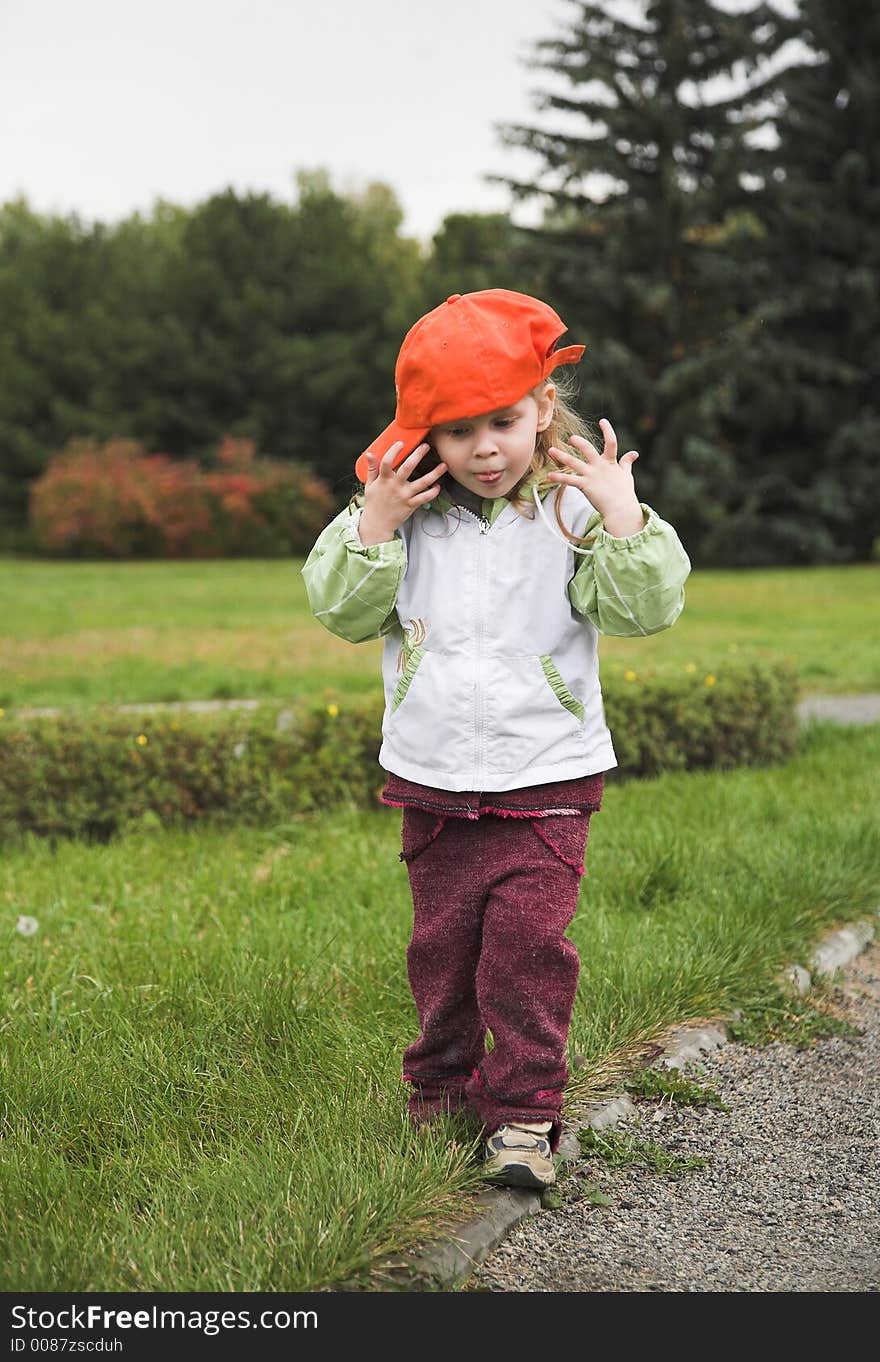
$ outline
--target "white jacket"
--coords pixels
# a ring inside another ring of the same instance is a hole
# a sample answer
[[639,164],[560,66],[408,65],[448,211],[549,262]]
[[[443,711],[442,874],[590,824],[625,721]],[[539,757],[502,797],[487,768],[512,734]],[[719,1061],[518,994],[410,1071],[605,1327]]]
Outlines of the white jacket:
[[598,670],[598,633],[646,634],[668,627],[683,609],[683,583],[691,566],[674,530],[643,504],[647,525],[635,535],[616,539],[602,528],[601,519],[577,489],[565,488],[547,495],[548,519],[554,519],[553,498],[560,495],[563,522],[577,535],[593,529],[587,556],[580,557],[537,516],[530,519],[505,500],[483,503],[484,517],[437,499],[410,517],[391,543],[364,547],[357,534],[358,510],[342,512],[321,535],[303,570],[313,611],[327,628],[355,641],[386,634],[382,668],[385,696],[380,766],[406,779],[447,790],[501,791],[602,772],[618,764],[603,709]]

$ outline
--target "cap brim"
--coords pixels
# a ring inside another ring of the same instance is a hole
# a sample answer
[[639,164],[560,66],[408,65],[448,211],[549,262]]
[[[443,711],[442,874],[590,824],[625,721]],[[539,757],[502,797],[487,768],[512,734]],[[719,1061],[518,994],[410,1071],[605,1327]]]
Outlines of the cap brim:
[[372,442],[356,461],[355,468],[356,477],[363,483],[367,482],[368,470],[367,455],[372,454],[378,463],[395,443],[402,442],[402,447],[393,458],[392,467],[397,467],[424,439],[430,427],[416,429],[404,427],[394,421]]

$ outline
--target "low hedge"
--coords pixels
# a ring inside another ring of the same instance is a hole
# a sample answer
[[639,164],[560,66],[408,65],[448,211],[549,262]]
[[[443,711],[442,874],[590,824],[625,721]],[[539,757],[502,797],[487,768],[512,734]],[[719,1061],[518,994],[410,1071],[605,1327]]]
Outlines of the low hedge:
[[[0,840],[27,833],[105,841],[136,826],[180,826],[206,819],[223,822],[271,823],[348,800],[367,806],[375,804],[384,776],[377,763],[382,708],[379,696],[366,702],[291,708],[268,702],[250,710],[232,708],[209,714],[180,710],[128,711],[100,709],[54,717],[0,719]],[[777,762],[793,753],[798,729],[796,675],[787,666],[754,664],[727,668],[716,677],[699,674],[683,678],[612,679],[603,686],[605,706],[620,765],[611,778],[649,777],[668,770],[720,768]]]

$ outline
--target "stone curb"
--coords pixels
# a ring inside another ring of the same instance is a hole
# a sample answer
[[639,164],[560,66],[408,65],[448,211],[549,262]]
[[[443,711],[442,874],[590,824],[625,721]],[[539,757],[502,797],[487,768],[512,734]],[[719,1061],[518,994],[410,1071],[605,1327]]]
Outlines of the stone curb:
[[482,1213],[458,1228],[454,1236],[431,1245],[416,1255],[407,1266],[417,1278],[441,1287],[456,1285],[464,1281],[517,1223],[540,1210],[540,1195],[524,1189],[498,1189],[477,1194],[476,1201]]
[[[406,1267],[415,1279],[414,1289],[450,1289],[461,1286],[517,1223],[542,1209],[538,1193],[517,1189],[497,1189],[479,1193],[475,1199],[481,1212],[447,1237],[416,1251]],[[669,1030],[661,1052],[652,1061],[650,1067],[678,1068],[729,1042],[731,1033],[727,1021],[720,1020],[695,1026],[682,1025]],[[873,939],[877,925],[874,919],[864,919],[831,933],[814,952],[809,962],[815,975],[831,975],[859,955]],[[612,1128],[635,1111],[635,1105],[627,1095],[618,1095],[587,1108],[579,1121],[564,1130],[558,1153],[562,1159],[574,1159],[579,1155],[578,1130]],[[802,994],[812,986],[811,972],[798,965],[791,965],[782,976]]]
[[875,922],[870,919],[864,919],[848,927],[838,930],[823,942],[814,954],[811,961],[815,972],[821,975],[828,975],[847,964],[864,950],[873,938],[875,930]]

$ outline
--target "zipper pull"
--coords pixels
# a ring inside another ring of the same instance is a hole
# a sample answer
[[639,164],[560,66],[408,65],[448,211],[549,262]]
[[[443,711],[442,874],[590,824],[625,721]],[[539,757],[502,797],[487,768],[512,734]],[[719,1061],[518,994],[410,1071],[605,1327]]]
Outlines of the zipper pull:
[[491,527],[489,519],[484,515],[480,515],[479,520],[480,534],[487,534]]

